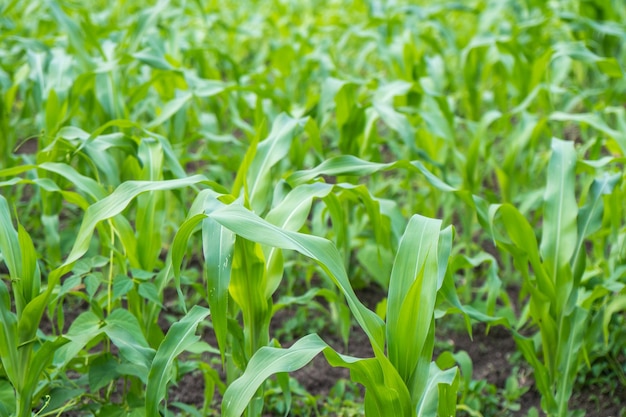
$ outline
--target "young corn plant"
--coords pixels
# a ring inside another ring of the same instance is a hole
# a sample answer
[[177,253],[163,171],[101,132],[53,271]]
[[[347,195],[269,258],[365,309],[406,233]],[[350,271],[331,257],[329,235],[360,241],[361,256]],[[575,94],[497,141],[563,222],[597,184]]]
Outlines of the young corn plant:
[[0,281],[0,360],[2,364],[2,374],[7,378],[13,389],[13,395],[9,397],[9,402],[0,402],[0,410],[5,415],[14,414],[20,417],[31,416],[33,405],[40,406],[40,402],[45,392],[46,383],[40,384],[44,371],[50,364],[54,352],[69,340],[62,336],[40,339],[36,334],[39,322],[32,315],[33,309],[44,309],[46,300],[41,298],[41,276],[36,253],[32,240],[22,225],[18,222],[16,231],[13,225],[13,221],[7,200],[0,194],[0,252],[8,270],[8,275],[11,283],[12,297],[4,281]]
[[[1,287],[2,303],[0,310],[2,317],[2,357],[3,371],[12,387],[14,394],[8,403],[3,402],[3,408],[20,416],[30,416],[34,407],[41,407],[40,401],[48,390],[48,383],[39,383],[43,371],[48,369],[50,379],[55,380],[83,349],[94,347],[100,341],[117,346],[124,363],[118,366],[115,361],[110,361],[103,367],[98,354],[91,358],[93,368],[106,383],[121,375],[133,376],[146,385],[150,400],[146,408],[150,415],[165,394],[165,385],[169,379],[174,358],[196,341],[195,328],[208,314],[208,310],[196,307],[179,323],[172,327],[166,336],[156,340],[156,351],[148,343],[149,325],[142,323],[126,309],[117,308],[111,303],[112,277],[108,279],[109,285],[104,297],[91,299],[95,292],[89,294],[92,310],[81,314],[72,324],[65,335],[53,337],[39,335],[37,331],[44,313],[54,299],[66,292],[68,283],[80,284],[80,275],[76,283],[72,275],[63,282],[64,286],[59,290],[62,277],[69,272],[78,270],[78,264],[91,247],[91,239],[97,227],[106,238],[121,236],[122,250],[132,255],[137,250],[135,238],[126,219],[119,214],[134,200],[143,195],[152,196],[155,192],[189,187],[207,180],[200,176],[168,181],[130,181],[124,183],[108,196],[97,182],[79,174],[69,166],[43,162],[38,168],[52,171],[71,180],[80,191],[95,201],[92,205],[79,193],[63,190],[46,179],[29,180],[17,178],[8,184],[31,182],[56,193],[85,209],[85,216],[75,238],[71,252],[62,264],[48,273],[46,283],[42,285],[36,254],[32,241],[20,223],[14,230],[7,200],[2,196],[0,200],[1,230],[0,251],[9,271],[13,296],[11,297],[3,281]],[[118,250],[113,246],[102,245],[105,252]],[[112,261],[108,268],[112,271],[117,263]],[[106,220],[111,229],[101,227]],[[92,390],[100,387],[92,384]],[[85,286],[90,286],[85,277]],[[34,168],[26,167],[23,171]]]
[[368,416],[399,415],[453,415],[455,411],[457,368],[442,371],[431,361],[434,344],[434,311],[437,291],[442,285],[450,249],[452,233],[450,228],[440,231],[441,221],[416,216],[412,217],[401,240],[391,276],[385,322],[360,302],[351,286],[340,256],[335,246],[325,239],[284,229],[271,224],[235,202],[231,204],[218,206],[208,214],[209,218],[234,234],[249,241],[286,250],[294,250],[315,260],[344,295],[353,315],[370,340],[375,356],[371,358],[355,358],[337,353],[313,333],[303,338],[287,349],[264,346],[258,349],[250,359],[243,374],[227,388],[222,405],[223,414],[227,416],[239,416],[248,408],[248,415],[260,415],[260,408],[250,408],[250,403],[255,401],[265,380],[272,375],[294,371],[306,365],[316,355],[323,352],[330,365],[350,368],[353,380],[366,386],[365,409]]
[[[282,251],[278,248],[263,246],[242,236],[237,236],[206,215],[222,204],[216,199],[217,193],[207,190],[199,193],[188,214],[187,219],[181,226],[172,244],[171,259],[177,287],[180,288],[180,265],[190,237],[197,230],[202,230],[202,237],[208,302],[212,312],[212,321],[221,355],[227,374],[227,384],[233,381],[240,375],[255,352],[269,344],[269,325],[274,312],[272,297],[283,279],[284,264]],[[296,134],[300,131],[306,120],[279,115],[273,124],[271,131],[265,140],[258,142],[258,137],[252,142],[238,173],[231,195],[222,195],[220,199],[231,203],[239,194],[244,205],[276,226],[286,230],[296,231],[302,228],[310,215],[314,198],[326,202],[334,224],[346,224],[342,199],[346,196],[359,199],[364,202],[367,214],[373,223],[377,241],[384,247],[388,245],[389,239],[383,239],[387,229],[382,225],[380,210],[376,201],[363,186],[354,186],[350,184],[328,184],[322,183],[302,184],[288,192],[282,191],[286,187],[282,184],[275,185],[269,173],[281,168],[280,163],[290,150],[297,146]],[[251,414],[257,414],[262,404],[262,395],[251,406]],[[349,240],[341,227],[338,239],[345,243]],[[235,323],[239,313],[243,319],[243,329]],[[349,330],[349,316],[344,315],[347,325],[341,327]],[[314,293],[325,294],[320,288],[315,288]],[[345,331],[344,338],[349,337]]]
[[[487,206],[481,199],[475,198],[481,222],[491,233],[495,242],[513,256],[515,266],[524,279],[524,287],[530,295],[527,313],[533,324],[538,327],[541,353],[537,352],[534,340],[515,333],[516,342],[521,352],[534,369],[535,380],[542,397],[542,408],[551,416],[566,417],[569,413],[568,404],[582,357],[582,344],[585,336],[589,312],[581,297],[581,281],[585,268],[585,239],[597,230],[602,217],[602,199],[604,194],[610,194],[616,182],[616,176],[599,178],[593,183],[586,205],[579,209],[575,197],[575,171],[577,158],[573,143],[553,138],[551,155],[548,166],[548,178],[544,196],[542,237],[538,246],[533,229],[526,219],[514,206],[506,204]],[[523,318],[517,325],[518,329],[526,323]]]

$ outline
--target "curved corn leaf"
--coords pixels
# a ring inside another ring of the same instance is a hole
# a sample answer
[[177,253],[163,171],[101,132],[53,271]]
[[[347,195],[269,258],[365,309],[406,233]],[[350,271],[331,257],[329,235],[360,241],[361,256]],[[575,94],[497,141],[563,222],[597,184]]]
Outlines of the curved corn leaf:
[[[416,413],[418,417],[425,417],[439,415],[438,410],[442,408],[441,403],[447,403],[443,408],[447,410],[455,410],[456,397],[454,403],[450,405],[451,400],[440,395],[439,388],[440,385],[446,385],[451,386],[454,382],[458,374],[458,370],[456,367],[442,371],[434,361],[430,364],[426,387],[423,395],[418,403]],[[448,417],[455,414],[447,414]]]
[[71,251],[66,260],[64,266],[71,264],[80,258],[88,249],[90,239],[97,224],[122,212],[135,197],[144,192],[169,190],[186,187],[200,183],[206,180],[205,176],[198,175],[186,178],[161,181],[128,181],[119,186],[112,194],[89,207],[86,213]]
[[4,282],[0,280],[0,360],[9,380],[14,387],[18,387],[18,380],[20,373],[20,367],[18,355],[17,318],[15,314],[11,311],[11,302],[8,290]]
[[222,402],[222,416],[227,417],[236,417],[241,416],[258,389],[271,375],[281,372],[293,372],[303,367],[324,349],[328,347],[317,335],[309,335],[301,339],[288,349],[282,349],[270,347],[263,347],[256,352],[249,362],[244,374],[230,385],[224,394]]
[[0,194],[0,251],[8,269],[11,277],[15,279],[22,276],[22,263],[21,254],[19,249],[18,234],[13,226],[12,218],[7,200]]
[[[60,175],[69,181],[79,189],[91,197],[95,201],[103,198],[107,195],[104,189],[97,181],[89,177],[82,175],[71,166],[63,163],[48,162],[44,162],[38,165],[22,165],[2,170],[0,170],[0,177],[8,176],[13,177],[21,173],[36,169],[40,169]],[[18,178],[12,178],[12,181],[18,181]]]
[[282,113],[274,120],[269,136],[258,144],[254,158],[251,163],[247,174],[248,196],[252,210],[257,214],[261,214],[266,210],[270,195],[270,188],[272,184],[272,177],[270,173],[271,168],[284,158],[288,153],[295,135],[302,131],[306,119],[294,119]]
[[502,218],[502,224],[513,244],[527,257],[535,273],[538,289],[546,299],[554,300],[556,296],[556,291],[555,284],[543,265],[534,231],[524,216],[514,207],[508,204],[501,205],[493,205],[489,207],[489,223],[492,230],[495,228],[495,220],[496,214],[500,214]]
[[194,306],[181,320],[171,326],[155,355],[148,376],[146,391],[146,415],[153,416],[159,415],[158,407],[165,395],[167,385],[171,377],[170,371],[175,358],[200,338],[194,334],[199,323],[209,315],[209,310],[199,306]]
[[573,274],[575,285],[578,285],[584,271],[586,254],[584,244],[584,240],[590,235],[598,230],[601,226],[603,209],[604,209],[603,196],[611,194],[616,184],[622,179],[620,174],[606,175],[601,178],[596,178],[591,185],[587,202],[579,211],[577,220],[578,236],[574,252],[570,261],[573,269]]
[[415,415],[415,410],[411,408],[408,392],[396,372],[394,381],[390,380],[391,375],[381,367],[384,363],[375,358],[361,359],[343,355],[337,353],[315,334],[310,334],[297,341],[294,345],[287,349],[264,347],[258,350],[251,359],[243,375],[229,386],[224,394],[222,405],[222,414],[226,417],[236,417],[241,416],[248,404],[264,381],[272,375],[281,372],[293,372],[303,367],[322,351],[328,362],[333,366],[345,367],[351,370],[352,379],[366,387],[365,410],[367,416],[382,417],[391,415],[411,417]]
[[559,112],[554,112],[549,117],[550,120],[565,122],[573,122],[579,124],[584,123],[605,134],[616,142],[622,152],[622,156],[626,154],[626,134],[622,131],[611,128],[599,115],[591,113],[579,114],[574,114]]
[[391,163],[378,163],[366,161],[350,155],[344,155],[328,159],[313,169],[294,172],[286,178],[287,182],[293,186],[308,182],[323,175],[330,176],[346,175],[351,176],[363,176],[370,175],[377,172],[401,168],[413,172],[421,173],[432,186],[442,191],[449,192],[456,192],[458,189],[448,184],[439,178],[427,169],[421,161],[405,161],[403,160]]
[[[295,188],[287,194],[283,200],[268,212],[265,218],[268,222],[284,230],[297,231],[303,226],[311,211],[312,203],[314,198],[325,198],[333,189],[332,185],[319,182],[310,184],[304,184]],[[265,249],[265,253],[267,264],[267,283],[265,293],[266,298],[271,297],[277,289],[283,277],[282,250],[273,246]]]

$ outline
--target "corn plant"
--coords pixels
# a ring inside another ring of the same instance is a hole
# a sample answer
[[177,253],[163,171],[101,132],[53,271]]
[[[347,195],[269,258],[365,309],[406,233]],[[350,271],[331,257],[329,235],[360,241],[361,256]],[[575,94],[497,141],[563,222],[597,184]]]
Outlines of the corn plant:
[[[138,369],[129,372],[148,382],[148,371],[165,373],[176,355],[193,340],[188,337],[171,336],[162,345],[163,354],[160,348],[155,354],[148,344],[136,318],[125,310],[111,310],[111,293],[108,299],[107,318],[103,317],[103,309],[84,313],[72,325],[67,335],[40,341],[36,334],[41,318],[60,282],[61,276],[70,271],[75,264],[88,250],[94,230],[101,222],[117,215],[137,196],[147,191],[176,188],[196,184],[205,178],[197,176],[188,179],[165,181],[128,182],[119,187],[114,193],[89,206],[71,251],[63,264],[50,272],[45,289],[41,288],[40,273],[32,242],[23,227],[18,224],[18,231],[13,228],[7,200],[2,197],[2,255],[9,268],[14,296],[10,298],[6,286],[2,283],[3,352],[2,359],[7,376],[15,392],[15,409],[18,416],[31,415],[34,400],[39,400],[45,392],[45,385],[37,386],[42,371],[54,361],[57,373],[85,346],[102,333],[118,346],[123,357],[129,361],[138,361]],[[209,313],[195,308],[189,315],[189,324],[184,321],[171,332],[188,333]],[[80,180],[80,176],[70,170],[62,171]],[[159,385],[153,390],[162,396],[163,386]],[[151,369],[152,358],[163,356]],[[10,299],[14,300],[16,313],[12,312]],[[156,378],[162,385],[164,378],[160,376]],[[81,184],[94,185],[86,180]],[[33,349],[40,342],[42,347]]]
[[[391,277],[387,313],[387,326],[380,318],[361,304],[351,287],[336,248],[327,240],[282,229],[268,223],[239,205],[233,204],[215,209],[208,217],[247,240],[285,249],[295,250],[316,260],[345,296],[352,313],[369,338],[375,354],[374,358],[365,359],[353,358],[336,353],[315,335],[307,336],[286,350],[268,347],[261,348],[251,357],[244,374],[226,390],[223,405],[224,415],[241,415],[256,394],[265,379],[276,373],[293,371],[303,366],[322,350],[331,365],[349,367],[355,380],[365,385],[367,390],[365,405],[367,415],[384,415],[392,410],[399,415],[428,415],[438,410],[443,415],[453,415],[456,398],[454,388],[443,389],[439,398],[439,384],[446,384],[452,387],[455,381],[456,369],[442,371],[431,362],[434,339],[434,303],[437,290],[443,280],[444,270],[451,240],[450,230],[440,232],[440,222],[416,216],[412,218],[401,241]],[[438,250],[440,238],[443,247]]]
[[[549,415],[568,416],[568,403],[582,356],[581,348],[585,335],[589,310],[582,305],[580,290],[586,255],[584,245],[585,240],[597,227],[598,219],[602,217],[602,195],[611,193],[617,177],[606,177],[598,180],[593,184],[588,203],[579,210],[575,197],[575,172],[577,157],[572,143],[553,138],[552,153],[548,166],[548,178],[544,196],[543,224],[541,242],[538,247],[533,230],[527,220],[512,205],[494,205],[487,207],[479,200],[482,219],[498,245],[512,254],[516,267],[524,277],[524,286],[530,294],[528,313],[534,325],[538,326],[541,345],[541,355],[537,354],[533,340],[516,333],[516,341],[525,358],[533,367],[538,388],[542,395],[542,407]],[[497,227],[502,227],[505,233],[498,232]],[[517,327],[526,322],[522,318]]]
[[[41,340],[35,336],[38,323],[31,314],[32,309],[44,307],[45,300],[41,300],[41,274],[37,262],[37,256],[31,238],[20,223],[15,231],[9,207],[5,198],[0,195],[0,251],[9,270],[13,295],[12,298],[4,282],[0,282],[0,296],[1,300],[0,311],[1,319],[0,323],[2,330],[0,338],[1,359],[4,373],[14,389],[14,402],[0,406],[5,414],[12,412],[19,416],[30,416],[33,402],[39,402],[43,394],[40,383],[43,371],[50,365],[52,354],[69,340],[61,336],[47,340]],[[15,305],[14,313],[11,304],[12,299]]]

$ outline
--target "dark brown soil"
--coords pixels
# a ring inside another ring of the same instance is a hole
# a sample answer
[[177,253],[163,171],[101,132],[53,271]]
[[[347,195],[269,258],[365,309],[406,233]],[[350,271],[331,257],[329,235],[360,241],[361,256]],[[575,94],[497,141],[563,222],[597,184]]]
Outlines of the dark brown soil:
[[506,379],[510,374],[511,367],[510,362],[511,356],[516,350],[515,342],[508,331],[502,327],[493,327],[487,334],[485,325],[477,325],[473,330],[473,341],[466,332],[455,333],[447,335],[454,348],[455,351],[466,351],[472,359],[474,369],[472,377],[478,380],[484,379],[498,387],[504,387]]
[[[473,360],[473,380],[485,380],[503,391],[507,380],[517,366],[518,371],[517,380],[520,387],[529,388],[517,401],[520,407],[518,411],[513,411],[504,407],[495,414],[490,414],[480,410],[484,417],[497,416],[523,417],[528,415],[529,410],[533,407],[538,410],[540,416],[546,416],[541,410],[541,397],[534,384],[532,369],[528,366],[517,352],[516,344],[510,332],[502,327],[492,327],[487,334],[485,324],[476,324],[473,329],[473,340],[464,332],[453,332],[445,336],[455,351],[465,350]],[[613,392],[607,386],[577,386],[569,404],[570,410],[584,410],[587,417],[602,416],[626,417],[626,387],[622,386]]]
[[[321,398],[325,398],[336,383],[342,378],[349,379],[350,375],[349,370],[344,368],[336,368],[329,365],[324,356],[321,354],[314,358],[312,362],[300,370],[293,373],[293,377],[297,379],[302,386],[310,393]],[[359,328],[353,327],[351,331],[350,339],[347,352],[343,346],[343,342],[335,334],[321,335],[325,342],[338,352],[356,357],[365,358],[373,357],[373,353],[368,339],[364,332]]]
[[36,137],[32,137],[19,142],[14,150],[14,154],[33,154],[37,153],[38,149],[38,141]]

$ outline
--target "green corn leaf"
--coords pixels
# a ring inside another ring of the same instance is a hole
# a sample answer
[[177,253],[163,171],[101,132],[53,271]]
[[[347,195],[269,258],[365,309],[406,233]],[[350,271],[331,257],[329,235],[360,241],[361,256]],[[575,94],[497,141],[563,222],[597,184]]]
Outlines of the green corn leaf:
[[150,66],[157,69],[168,71],[175,71],[175,68],[161,56],[157,54],[150,50],[143,50],[132,54],[132,57],[136,59],[142,63]]
[[324,355],[331,366],[339,366],[348,368],[351,372],[351,379],[365,386],[366,392],[364,400],[365,414],[369,416],[383,417],[390,414],[401,416],[415,416],[415,411],[411,399],[411,395],[404,382],[392,364],[377,345],[373,345],[375,358],[361,359],[341,355],[331,349],[324,350]]
[[577,238],[577,222],[578,208],[574,192],[576,153],[572,142],[567,142],[557,139],[552,139],[552,154],[548,167],[548,178],[544,196],[544,215],[542,236],[540,252],[547,271],[556,286],[556,302],[557,311],[561,311],[569,297],[572,290],[571,272],[565,270],[569,268],[569,262],[575,250]]
[[556,288],[552,278],[548,273],[542,262],[535,234],[532,228],[526,219],[517,209],[512,206],[507,204],[501,205],[492,205],[489,209],[489,219],[493,231],[496,213],[500,213],[503,225],[509,237],[517,248],[523,251],[517,255],[518,261],[525,262],[522,257],[527,256],[529,261],[532,266],[536,276],[537,284],[540,293],[547,299],[554,300],[556,296]]
[[193,97],[192,93],[186,92],[179,97],[178,97],[166,103],[160,113],[159,116],[146,125],[146,128],[150,129],[161,125],[168,120],[184,107]]
[[78,57],[85,62],[90,62],[89,54],[85,48],[86,42],[80,28],[76,22],[68,17],[66,13],[62,10],[57,1],[50,1],[48,6],[52,15],[59,26],[63,28],[64,32],[66,33],[71,44],[78,54]]
[[439,233],[438,254],[438,266],[437,289],[438,292],[443,285],[451,255],[454,236],[454,230],[453,226],[448,226]]
[[316,198],[321,199],[328,195],[333,189],[333,185],[317,182],[316,183],[304,184],[296,187],[286,195],[284,199],[268,212],[265,218],[268,222],[286,230],[297,231],[303,226],[310,212],[313,199]]
[[263,122],[256,133],[253,137],[239,166],[232,188],[232,194],[237,197],[241,195],[242,190],[243,190],[244,203],[249,204],[249,187],[248,178],[251,165],[255,159],[259,144],[261,132],[265,127],[265,122]]
[[264,381],[272,375],[281,372],[292,372],[302,368],[322,351],[331,365],[350,368],[352,379],[366,386],[366,415],[380,417],[391,415],[404,416],[415,416],[415,410],[411,408],[406,388],[402,389],[395,384],[402,384],[397,374],[395,382],[386,378],[385,372],[381,367],[381,362],[374,358],[362,359],[346,356],[337,353],[324,342],[316,334],[311,334],[297,341],[294,345],[287,349],[281,349],[270,347],[264,347],[258,350],[251,359],[243,375],[229,386],[225,392],[222,404],[222,414],[226,417],[236,417],[241,416],[248,404]]
[[122,184],[110,195],[94,204],[87,210],[72,249],[65,262],[64,266],[71,264],[80,258],[88,249],[91,237],[97,224],[122,212],[135,197],[144,192],[169,190],[187,187],[205,181],[205,176],[196,175],[188,178],[160,181],[129,181]]
[[104,188],[92,178],[85,176],[77,172],[72,166],[63,163],[46,162],[32,167],[55,173],[65,178],[73,184],[76,188],[90,196],[94,202],[95,201],[104,198],[106,195]]
[[329,193],[323,200],[330,216],[333,227],[334,238],[334,242],[346,257],[346,262],[350,251],[349,228],[348,215],[346,212],[345,207],[341,204],[341,200],[337,194],[333,193]]
[[545,402],[544,410],[556,410],[557,406],[552,390],[550,372],[539,359],[535,351],[535,347],[532,340],[514,332],[514,337],[518,348],[521,352],[528,363],[532,366],[534,373],[534,378],[538,389],[542,396],[542,406]]
[[374,101],[372,104],[373,108],[381,119],[387,125],[393,130],[398,133],[408,148],[414,151],[418,151],[415,143],[415,138],[416,136],[411,124],[405,115],[397,111],[390,105]]
[[155,355],[148,376],[146,391],[146,415],[153,416],[159,415],[159,405],[165,395],[167,385],[171,377],[170,371],[174,361],[177,356],[196,342],[200,338],[195,333],[198,324],[209,315],[209,310],[199,306],[194,306],[181,320],[171,326]]
[[388,238],[390,231],[383,226],[383,220],[379,201],[371,195],[367,187],[363,185],[355,186],[351,184],[342,183],[336,186],[339,187],[357,196],[364,205],[375,236],[375,240],[379,247],[389,249],[391,243]]
[[171,263],[175,278],[175,284],[181,301],[181,305],[185,306],[184,297],[180,288],[180,265],[187,249],[188,240],[192,234],[200,224],[202,228],[203,250],[205,260],[205,273],[209,306],[212,312],[211,316],[223,363],[226,349],[228,306],[228,288],[230,280],[230,272],[232,265],[232,256],[234,244],[234,234],[205,215],[204,211],[210,211],[222,204],[215,198],[216,194],[210,190],[204,190],[198,194],[192,205],[187,218],[179,228],[174,238],[170,252]]
[[511,325],[506,317],[490,316],[476,309],[469,305],[463,305],[460,300],[454,284],[454,276],[451,274],[446,274],[440,292],[443,297],[456,309],[454,312],[461,312],[465,317],[466,329],[471,338],[472,335],[471,318],[480,322],[494,325],[499,324],[511,329]]
[[295,136],[303,129],[306,119],[294,119],[283,113],[278,116],[272,125],[272,129],[267,138],[258,144],[254,158],[251,163],[247,174],[248,196],[252,210],[256,213],[261,214],[265,211],[270,197],[270,191],[272,184],[272,176],[270,173],[271,168],[283,159],[288,153]]
[[[186,252],[189,240],[192,234],[196,231],[198,226],[207,217],[204,213],[208,198],[215,195],[214,191],[208,190],[202,190],[195,198],[184,222],[179,226],[175,236],[168,256],[171,263],[175,279],[175,285],[182,301],[184,298],[180,289],[180,271],[182,260]],[[184,303],[181,304],[184,308]]]
[[28,362],[27,368],[23,370],[22,379],[22,387],[19,393],[21,408],[18,412],[18,416],[30,417],[32,414],[32,400],[43,372],[49,366],[53,359],[55,351],[70,340],[60,336],[53,340],[44,342],[33,355]]
[[182,260],[186,252],[189,240],[192,234],[196,231],[197,227],[206,217],[203,213],[193,215],[189,216],[179,227],[174,238],[169,254],[175,281],[175,286],[183,309],[186,309],[180,283],[181,271],[181,266]]
[[558,269],[568,263],[574,251],[577,238],[576,219],[578,213],[574,190],[576,155],[573,143],[560,140],[552,139],[552,155],[548,168],[548,179],[544,197],[545,202],[544,213],[543,234],[540,251],[547,268],[553,277],[557,276]]
[[[453,384],[458,374],[457,368],[453,368],[443,371],[438,367],[436,363],[431,362],[428,377],[428,383],[425,388],[424,393],[418,404],[416,413],[418,417],[423,417],[439,415],[437,411],[442,408],[447,409],[454,409],[454,403],[450,408],[449,399],[441,396],[439,387],[441,384],[450,386]],[[444,406],[440,405],[440,403],[446,404]]]
[[13,226],[11,214],[8,203],[4,196],[0,195],[0,251],[3,255],[3,259],[7,267],[12,278],[16,279],[21,277],[22,272],[21,270],[22,262],[18,237],[17,233]]
[[[74,204],[83,209],[87,209],[89,204],[82,195],[75,192],[65,191],[59,188],[59,186],[50,179],[46,178],[40,178],[32,180],[28,179],[15,178],[0,183],[0,187],[11,186],[19,184],[33,184],[48,192],[55,192],[60,194],[66,202]],[[57,217],[54,215],[42,215],[42,222],[44,222],[44,227],[48,226],[45,221]],[[57,234],[56,227],[54,230],[48,231]]]
[[579,124],[583,123],[603,133],[616,142],[622,152],[622,155],[626,155],[626,134],[622,131],[611,128],[601,116],[592,113],[574,114],[559,112],[554,112],[549,117],[550,120],[564,122],[571,122]]
[[21,285],[24,302],[28,303],[40,293],[41,281],[41,277],[38,264],[37,263],[37,253],[31,238],[22,225],[18,222],[18,238],[22,264],[21,267]]
[[421,352],[426,341],[433,316],[438,282],[437,250],[441,221],[415,215],[410,220],[400,243],[392,271],[389,286],[387,310],[387,338],[389,359],[394,365],[407,384],[415,370],[419,356],[415,352]]
[[557,352],[558,362],[558,372],[559,376],[557,385],[556,396],[556,401],[559,407],[558,415],[564,417],[568,415],[568,403],[573,391],[574,385],[579,368],[579,364],[581,357],[581,349],[586,331],[587,321],[587,311],[577,306],[570,314],[562,319],[561,328],[561,337],[565,339],[559,343],[559,351]]
[[585,254],[584,240],[590,235],[600,229],[602,221],[602,215],[604,207],[603,200],[603,196],[607,195],[612,193],[615,186],[621,178],[620,174],[606,175],[600,178],[596,178],[591,185],[586,204],[579,210],[577,221],[578,237],[573,255],[571,261],[575,285],[580,281],[585,268]]
[[475,191],[477,180],[477,169],[480,157],[482,157],[481,153],[483,152],[484,147],[486,147],[485,138],[488,127],[503,115],[497,111],[489,111],[482,116],[479,126],[474,135],[466,158],[465,174],[467,183],[467,188],[471,191]]
[[221,93],[224,91],[233,89],[235,83],[227,83],[217,80],[213,80],[194,78],[190,77],[189,74],[185,74],[188,81],[194,79],[190,83],[190,87],[192,88],[194,96],[202,98],[211,97]]
[[[141,268],[147,271],[151,271],[154,269],[161,250],[162,234],[162,225],[165,219],[165,203],[162,193],[143,193],[137,197],[137,203],[136,224],[137,236],[136,240],[138,258]],[[163,152],[159,142],[152,140],[143,140],[139,148],[139,156],[142,162],[142,178],[151,181],[158,181],[162,179],[163,163]]]
[[265,296],[266,277],[265,272],[265,261],[260,244],[239,237],[235,240],[230,279],[228,287],[229,294],[238,305],[242,312],[244,324],[244,338],[246,353],[249,358],[260,347],[268,344],[269,318],[268,301]]
[[621,293],[615,296],[609,301],[603,313],[602,328],[604,341],[605,345],[608,345],[610,332],[609,327],[611,320],[618,311],[626,310],[626,294]]
[[390,168],[393,164],[372,163],[350,155],[345,155],[328,159],[318,166],[312,169],[302,171],[298,171],[292,174],[287,177],[287,182],[293,186],[307,182],[322,175],[334,176],[341,175],[348,175],[361,176],[370,175],[378,171]]
[[143,8],[134,21],[132,27],[125,31],[125,36],[124,43],[127,47],[129,52],[134,52],[140,44],[144,38],[146,33],[157,24],[159,18],[169,6],[169,0],[159,0],[153,7]]
[[244,374],[230,385],[224,394],[222,402],[222,416],[227,417],[237,417],[241,416],[258,389],[268,377],[279,372],[292,372],[301,368],[311,361],[314,357],[328,346],[315,335],[310,335],[301,339],[288,349],[282,349],[270,347],[263,347],[256,352],[249,362]]
[[140,268],[139,254],[137,252],[137,237],[129,220],[125,217],[121,215],[117,215],[110,219],[116,235],[123,244],[125,251],[125,255],[127,258],[130,266],[136,268]]
[[[297,231],[303,226],[311,211],[312,203],[314,198],[323,198],[329,195],[333,189],[333,185],[318,182],[310,184],[304,184],[295,188],[285,196],[285,198],[264,217],[270,223],[285,230]],[[265,294],[266,298],[271,297],[279,286],[283,276],[282,251],[275,247],[264,248],[267,264],[267,282]]]
[[561,56],[567,56],[573,59],[583,61],[581,62],[593,63],[597,65],[599,70],[610,77],[615,78],[623,78],[623,72],[618,61],[614,58],[607,58],[596,55],[585,46],[583,42],[561,42],[554,45],[555,52],[553,56],[553,60]]
[[17,317],[11,310],[11,304],[9,292],[4,282],[0,280],[0,360],[8,378],[15,388],[18,384],[18,379],[21,373],[19,363],[18,354]]
[[322,175],[331,176],[345,175],[356,176],[363,176],[370,175],[377,172],[401,168],[413,172],[417,172],[423,175],[430,184],[437,189],[448,192],[453,192],[458,191],[458,189],[446,183],[427,169],[421,161],[405,161],[403,160],[392,163],[377,163],[366,161],[350,155],[343,155],[326,160],[318,166],[308,170],[298,171],[288,176],[286,180],[290,185],[295,186],[309,181]]
[[233,259],[235,236],[232,232],[210,218],[204,218],[202,223],[203,250],[205,261],[205,273],[207,284],[208,303],[211,310],[211,317],[223,364],[225,360],[228,329],[228,295]]

